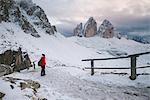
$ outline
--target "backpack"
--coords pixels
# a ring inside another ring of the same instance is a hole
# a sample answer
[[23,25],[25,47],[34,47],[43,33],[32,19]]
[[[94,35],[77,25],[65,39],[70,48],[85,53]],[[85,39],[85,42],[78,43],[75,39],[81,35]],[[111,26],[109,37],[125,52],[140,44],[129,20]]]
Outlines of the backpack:
[[38,66],[41,66],[42,65],[42,61],[41,58],[38,62]]

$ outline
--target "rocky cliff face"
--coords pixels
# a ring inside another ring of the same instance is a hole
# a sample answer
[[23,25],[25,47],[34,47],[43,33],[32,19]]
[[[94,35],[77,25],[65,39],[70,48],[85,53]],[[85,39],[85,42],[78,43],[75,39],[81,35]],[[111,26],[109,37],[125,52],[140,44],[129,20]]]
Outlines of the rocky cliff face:
[[98,35],[103,38],[112,38],[114,37],[121,38],[117,32],[114,32],[114,27],[108,20],[104,20],[102,24],[100,26],[97,32],[97,24],[95,20],[94,21],[93,17],[89,18],[89,19],[84,26],[84,28],[82,28],[82,24],[77,25],[77,26],[74,30],[74,35],[76,36],[83,37],[81,36],[88,37],[92,37],[96,35]]
[[112,24],[107,20],[104,20],[102,24],[100,26],[98,30],[98,35],[99,33],[101,37],[106,38],[110,38],[114,37],[114,28]]
[[97,24],[93,17],[89,18],[89,19],[85,25],[84,26],[83,35],[86,37],[91,37],[95,35],[96,35],[97,31]]
[[22,52],[20,47],[18,50],[19,51],[8,50],[1,54],[0,55],[0,76],[9,74],[15,71],[21,71],[19,70],[27,69],[32,66],[31,63],[31,61],[27,53],[26,52]]
[[26,33],[30,33],[32,36],[36,37],[40,37],[39,33],[38,35],[38,30],[43,30],[47,33],[51,35],[52,34],[54,34],[54,30],[48,20],[45,13],[44,13],[43,9],[42,9],[31,1],[32,0],[1,0],[0,3],[0,23],[4,21],[5,22],[11,22],[15,23],[20,26],[22,30]]
[[78,25],[77,26],[74,30],[74,35],[76,36],[83,37],[81,36],[88,37],[94,37],[92,36],[96,35],[97,31],[97,24],[93,17],[90,17],[84,26],[84,29],[82,23],[81,23]]
[[83,36],[82,31],[82,23],[81,23],[78,25],[77,26],[74,30],[74,35],[77,36],[82,37]]

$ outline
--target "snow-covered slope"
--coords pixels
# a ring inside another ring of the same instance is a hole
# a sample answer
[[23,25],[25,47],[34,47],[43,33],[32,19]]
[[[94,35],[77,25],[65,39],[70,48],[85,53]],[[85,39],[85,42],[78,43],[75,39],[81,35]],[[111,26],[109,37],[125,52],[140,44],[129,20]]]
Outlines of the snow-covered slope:
[[[143,69],[137,70],[138,77],[135,81],[131,81],[128,77],[130,76],[130,70],[95,70],[95,75],[90,77],[90,70],[83,69],[90,66],[90,62],[82,62],[81,59],[94,58],[101,58],[121,56],[125,56],[131,54],[143,52],[150,51],[150,44],[141,44],[131,40],[114,38],[108,39],[101,38],[97,36],[89,38],[81,37],[83,38],[76,37],[66,38],[59,33],[55,33],[44,12],[40,7],[35,4],[33,4],[31,0],[6,0],[2,0],[3,4],[1,5],[3,9],[0,13],[3,19],[0,22],[0,54],[9,49],[13,49],[15,50],[21,47],[22,51],[26,51],[31,59],[31,61],[36,63],[35,69],[31,68],[28,70],[24,70],[19,73],[16,72],[10,75],[0,77],[0,92],[5,93],[4,100],[45,100],[44,98],[51,100],[120,100],[120,98],[123,100],[150,100],[150,68]],[[95,67],[130,67],[130,59],[119,59],[121,60],[105,61],[95,61]],[[46,76],[42,77],[40,75],[40,67],[36,65],[43,52],[46,56]],[[137,66],[150,65],[150,55],[145,55],[137,58]],[[37,82],[40,84],[40,88],[36,89],[31,85]],[[20,88],[24,85],[27,88]],[[8,11],[8,14],[4,13]],[[46,34],[47,31],[50,34]],[[13,3],[9,2],[13,1]]]
[[[150,74],[149,76],[150,68],[142,69],[137,72],[140,76],[135,81],[131,81],[128,77],[130,76],[130,70],[96,70],[95,76],[90,76],[90,70],[83,70],[84,67],[87,67],[91,64],[80,61],[83,59],[90,58],[102,58],[119,56],[123,56],[135,53],[150,51],[150,45],[146,44],[141,44],[131,40],[127,40],[123,38],[119,39],[114,38],[110,39],[98,38],[100,37],[84,38],[75,37],[67,38],[63,37],[62,35],[58,33],[54,35],[50,35],[46,34],[40,29],[39,32],[40,38],[36,38],[24,33],[16,24],[4,22],[0,24],[0,47],[1,53],[8,49],[18,49],[18,47],[22,47],[24,51],[28,52],[32,61],[38,61],[42,53],[45,53],[47,60],[46,76],[42,77],[40,75],[40,69],[36,64],[36,69],[25,70],[20,73],[14,73],[7,76],[22,79],[29,79],[37,81],[41,84],[41,88],[37,90],[37,92],[35,95],[30,89],[20,90],[19,83],[15,84],[9,83],[2,79],[6,77],[0,78],[1,85],[0,91],[6,93],[4,100],[12,100],[12,98],[16,100],[16,96],[20,100],[20,99],[25,100],[31,99],[34,97],[35,99],[42,98],[46,98],[49,100],[54,100],[58,99],[67,100],[93,100],[102,99],[106,100],[115,99],[119,100],[121,98],[124,100],[132,99],[135,100],[148,100],[150,92],[149,85],[150,87]],[[95,66],[108,67],[125,67],[130,66],[130,59],[125,59],[123,60],[111,61],[95,62]],[[150,57],[149,54],[138,58],[138,66],[142,65],[146,65],[150,63],[149,61]],[[9,85],[13,85],[16,89],[11,89]],[[141,75],[146,74],[148,75]]]
[[[99,58],[113,57],[120,56],[124,56],[128,55],[133,54],[144,52],[146,52],[150,51],[150,46],[147,44],[143,44],[136,42],[132,40],[128,40],[124,38],[120,39],[115,38],[107,39],[97,37],[87,38],[89,39],[85,38],[74,37],[70,38],[69,39],[69,40],[74,42],[78,44],[87,48],[93,49],[93,51],[95,51],[98,55],[99,53]],[[142,56],[138,58],[138,64],[142,65],[146,65],[146,63],[148,63],[150,58],[149,58],[150,56],[145,54],[143,58]],[[121,59],[119,63],[118,62],[117,60],[112,63],[107,63],[108,66],[108,64],[112,66],[115,64],[116,64],[120,66],[130,66],[128,65],[129,63],[124,61],[124,60]],[[95,58],[97,58],[94,55],[92,56]],[[104,63],[101,65],[106,66]],[[122,65],[119,65],[120,64]]]
[[[17,27],[17,25],[10,23],[2,23],[1,25],[0,23],[1,30],[0,28],[1,36],[1,44],[5,44],[3,45],[1,45],[1,52],[9,48],[16,48],[20,46],[21,47],[32,55],[32,53],[37,53],[35,54],[39,56],[43,53],[45,53],[48,59],[53,59],[58,60],[65,63],[76,64],[78,64],[81,59],[84,58],[92,57],[92,56],[97,54],[92,51],[93,50],[86,49],[86,48],[76,44],[72,42],[65,39],[65,37],[64,37],[58,33],[55,35],[49,36],[51,35],[45,34],[43,33],[45,32],[38,30],[40,31],[39,33],[41,36],[42,37],[38,39],[34,37],[32,37],[28,34],[24,34],[24,33],[21,29]],[[81,56],[81,53],[79,52],[82,52],[85,51]],[[36,59],[38,58],[34,59],[32,60],[38,60]]]
[[133,34],[132,32],[127,34],[124,36],[123,34],[124,38],[126,35],[126,38],[131,39],[129,40],[133,40],[144,44],[150,44],[150,36],[148,31],[147,34],[140,34],[136,32],[134,33]]
[[[149,77],[150,68],[139,70],[136,72],[140,75],[135,81],[131,81],[128,77],[130,76],[130,70],[97,70],[94,76],[90,77],[90,70],[83,70],[83,68],[88,66],[91,64],[80,61],[83,59],[90,58],[102,58],[119,56],[123,56],[135,53],[150,51],[150,45],[146,44],[141,44],[131,40],[127,40],[123,38],[121,39],[111,38],[113,39],[105,39],[97,37],[87,38],[82,38],[76,37],[66,38],[62,36],[62,35],[58,33],[54,35],[50,35],[46,34],[42,31],[39,32],[40,38],[36,38],[24,33],[16,24],[10,23],[5,23],[3,22],[0,26],[1,27],[0,32],[0,52],[3,52],[8,49],[18,49],[18,47],[22,47],[24,51],[28,52],[30,56],[32,61],[38,61],[42,53],[45,53],[47,60],[46,76],[41,78],[40,73],[40,69],[36,64],[36,69],[31,69],[27,71],[25,70],[20,73],[15,73],[8,76],[11,77],[25,79],[29,79],[37,81],[41,84],[41,87],[35,95],[31,89],[20,90],[19,85],[19,80],[17,84],[8,83],[3,80],[4,77],[0,78],[1,85],[0,91],[6,93],[4,100],[20,100],[21,97],[22,100],[26,100],[34,98],[36,99],[41,98],[46,98],[49,100],[55,100],[59,99],[66,100],[97,100],[102,99],[106,100],[115,99],[119,100],[121,98],[124,100],[132,99],[135,100],[148,100],[149,98],[150,88],[149,90],[150,76]],[[107,67],[118,66],[116,67],[130,66],[130,62],[129,58],[124,60],[96,62],[95,66]],[[147,56],[139,57],[138,60],[138,66],[142,65],[146,65],[150,63],[149,61],[150,57],[148,54]],[[13,85],[16,89],[11,89],[9,85]],[[141,76],[142,73],[149,74]]]
[[[64,37],[60,34],[58,33],[54,35],[51,36],[47,34],[44,34],[43,31],[40,31],[41,38],[38,39],[34,37],[32,37],[28,34],[24,34],[24,32],[14,24],[10,23],[2,23],[1,25],[0,23],[1,30],[0,28],[1,34],[1,44],[0,46],[1,50],[0,52],[4,52],[6,50],[10,48],[16,48],[21,47],[26,51],[32,56],[36,53],[37,56],[39,56],[43,53],[45,53],[48,59],[51,59],[59,61],[65,64],[76,65],[82,67],[83,62],[82,64],[81,60],[83,59],[92,58],[101,58],[117,56],[123,56],[131,54],[143,52],[150,51],[150,46],[145,44],[141,44],[131,40],[128,40],[124,38],[120,39],[114,38],[110,39],[106,39],[97,37],[87,38],[80,38],[76,37],[68,38],[68,39]],[[37,58],[33,58],[32,61],[37,60]],[[144,59],[146,63],[146,60],[148,63],[148,59]]]

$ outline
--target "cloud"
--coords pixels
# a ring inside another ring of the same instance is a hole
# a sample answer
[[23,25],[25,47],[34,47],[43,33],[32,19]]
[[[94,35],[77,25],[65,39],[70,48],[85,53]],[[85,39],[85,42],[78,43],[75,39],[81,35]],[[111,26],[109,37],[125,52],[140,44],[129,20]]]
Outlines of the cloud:
[[44,9],[46,13],[49,17],[53,17],[57,21],[61,23],[62,24],[57,25],[61,31],[61,32],[65,32],[68,31],[68,33],[71,33],[73,28],[76,27],[77,24],[81,22],[85,23],[88,19],[89,17],[93,16],[96,20],[98,23],[99,26],[103,20],[106,19],[110,20],[114,26],[118,27],[121,30],[128,30],[128,31],[133,29],[136,30],[148,29],[150,26],[150,0],[34,0],[32,1],[36,3],[39,5]]

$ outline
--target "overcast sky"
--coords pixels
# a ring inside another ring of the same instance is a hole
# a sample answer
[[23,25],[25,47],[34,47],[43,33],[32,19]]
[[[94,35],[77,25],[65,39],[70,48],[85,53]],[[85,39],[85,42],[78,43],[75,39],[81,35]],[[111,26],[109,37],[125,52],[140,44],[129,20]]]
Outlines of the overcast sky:
[[35,2],[42,7],[49,18],[51,23],[54,24],[55,24],[58,29],[58,31],[65,33],[72,33],[74,27],[81,22],[85,23],[88,19],[90,17],[94,17],[98,24],[98,26],[101,24],[104,19],[108,19],[116,28],[117,30],[128,31],[144,31],[149,30],[150,32],[150,0],[33,0],[33,2]]

